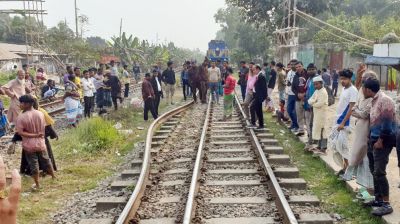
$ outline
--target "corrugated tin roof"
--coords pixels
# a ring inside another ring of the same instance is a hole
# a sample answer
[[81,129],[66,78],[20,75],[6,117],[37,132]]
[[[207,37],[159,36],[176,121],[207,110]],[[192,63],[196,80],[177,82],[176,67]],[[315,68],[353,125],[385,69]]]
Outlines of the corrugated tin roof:
[[390,66],[400,71],[400,57],[379,57],[371,55],[366,55],[365,64],[371,65],[375,65]]
[[22,57],[14,53],[4,50],[0,47],[0,61],[4,61],[9,60],[18,59],[22,58]]
[[[17,54],[27,55],[27,45],[12,44],[6,43],[0,43],[0,49],[1,49],[5,51]],[[48,55],[47,53],[41,50],[34,47],[28,45],[28,54],[31,55],[31,54],[36,55]]]

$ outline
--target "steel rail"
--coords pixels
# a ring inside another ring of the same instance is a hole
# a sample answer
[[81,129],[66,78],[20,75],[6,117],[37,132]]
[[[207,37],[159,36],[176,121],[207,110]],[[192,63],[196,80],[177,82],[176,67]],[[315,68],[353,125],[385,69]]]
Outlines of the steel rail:
[[152,140],[154,133],[157,129],[162,124],[175,115],[181,113],[189,108],[194,105],[194,101],[193,101],[165,113],[159,117],[154,121],[152,123],[148,129],[146,139],[145,149],[143,161],[141,170],[140,175],[135,188],[128,201],[121,214],[115,224],[127,224],[131,218],[133,218],[139,206],[144,192],[146,188],[147,182],[150,172],[151,152],[151,148]]
[[[267,183],[270,190],[275,198],[275,203],[280,213],[283,217],[283,223],[293,224],[297,224],[298,222],[282,190],[270,164],[266,156],[263,151],[262,147],[258,139],[254,130],[253,129],[249,129],[250,134],[252,141],[253,146],[255,147],[258,158],[260,163],[263,168],[265,173],[267,176]],[[238,107],[243,117],[246,117],[237,95],[235,93],[235,100]],[[251,123],[247,120],[246,123],[248,125]]]
[[199,145],[196,157],[191,183],[185,208],[185,211],[183,220],[183,224],[189,224],[191,221],[194,214],[195,208],[195,198],[197,194],[199,187],[198,183],[200,175],[201,169],[201,163],[203,160],[205,141],[206,143],[206,136],[210,118],[211,102],[211,94],[210,97],[206,114],[206,116],[202,131]]

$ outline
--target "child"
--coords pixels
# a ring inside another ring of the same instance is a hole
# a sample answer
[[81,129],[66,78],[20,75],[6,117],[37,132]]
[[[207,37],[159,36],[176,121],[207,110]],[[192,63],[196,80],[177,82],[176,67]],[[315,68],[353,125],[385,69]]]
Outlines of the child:
[[276,110],[277,120],[280,124],[283,124],[283,122],[288,122],[289,120],[290,119],[285,116],[285,100],[282,100],[281,98],[279,105],[280,109],[278,110]]
[[337,116],[333,132],[338,132],[338,137],[334,140],[332,149],[339,153],[343,159],[343,163],[342,170],[338,171],[338,175],[343,174],[347,168],[348,164],[349,152],[348,143],[349,145],[350,122],[350,118],[352,114],[353,108],[356,102],[358,97],[358,93],[357,88],[352,85],[351,80],[353,74],[350,70],[346,69],[340,72],[340,80],[341,84],[344,88],[340,96],[339,102],[337,108]]
[[312,150],[317,154],[325,154],[327,147],[327,136],[326,132],[327,124],[326,120],[328,109],[328,95],[326,90],[323,86],[323,80],[320,75],[312,79],[314,85],[315,91],[311,97],[308,102],[313,108],[314,116],[313,116],[312,139],[318,142],[318,147]]

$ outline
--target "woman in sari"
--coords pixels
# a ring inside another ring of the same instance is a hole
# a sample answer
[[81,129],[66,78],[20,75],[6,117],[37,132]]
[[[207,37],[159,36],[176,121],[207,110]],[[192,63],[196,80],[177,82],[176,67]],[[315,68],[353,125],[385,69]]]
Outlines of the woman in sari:
[[67,121],[69,126],[75,127],[78,122],[82,117],[82,110],[83,110],[82,106],[80,102],[80,94],[78,93],[78,89],[74,82],[75,77],[73,76],[69,76],[69,81],[66,83],[65,88],[65,94],[63,97],[64,102],[65,106],[66,114]]
[[228,68],[227,71],[227,75],[223,86],[224,90],[224,116],[222,120],[225,120],[232,117],[234,96],[234,91],[236,83],[236,81],[234,77],[232,75],[233,72],[231,68]]

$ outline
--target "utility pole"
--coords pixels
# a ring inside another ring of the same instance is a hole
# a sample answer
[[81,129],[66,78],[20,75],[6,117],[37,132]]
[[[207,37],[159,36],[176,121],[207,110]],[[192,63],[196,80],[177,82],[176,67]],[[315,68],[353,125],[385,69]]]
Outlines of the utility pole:
[[294,0],[294,2],[293,9],[294,7],[293,14],[293,27],[296,27],[296,18],[297,10],[296,12],[297,8],[297,0]]
[[291,22],[291,0],[288,0],[288,4],[287,2],[288,6],[288,26],[287,26],[289,29]]
[[78,22],[78,11],[77,4],[77,0],[74,0],[75,6],[75,17],[76,33],[76,37],[79,37],[79,33]]
[[121,17],[120,24],[120,32],[119,36],[121,39],[122,35],[122,28],[123,20]]

